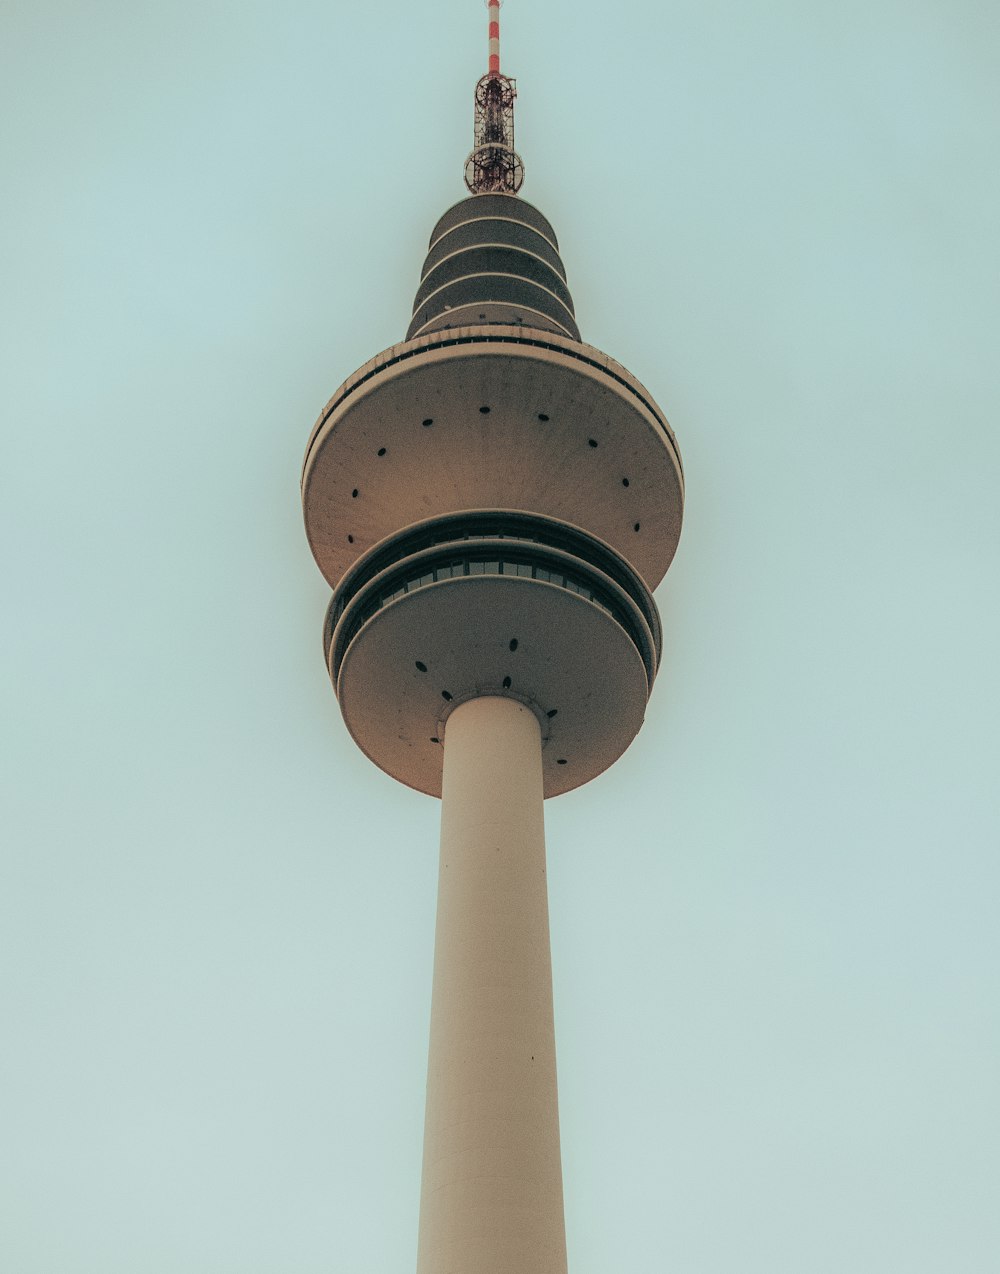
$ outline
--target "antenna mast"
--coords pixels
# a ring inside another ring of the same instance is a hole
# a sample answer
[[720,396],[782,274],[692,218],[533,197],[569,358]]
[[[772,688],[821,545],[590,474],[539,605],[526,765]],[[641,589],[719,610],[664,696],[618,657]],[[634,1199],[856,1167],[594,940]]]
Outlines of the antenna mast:
[[516,82],[500,73],[499,38],[499,12],[501,0],[487,0],[489,19],[489,72],[478,81],[475,92],[474,148],[465,165],[465,183],[472,194],[500,193],[517,194],[523,182],[524,168],[521,159],[514,149],[514,101],[516,97]]

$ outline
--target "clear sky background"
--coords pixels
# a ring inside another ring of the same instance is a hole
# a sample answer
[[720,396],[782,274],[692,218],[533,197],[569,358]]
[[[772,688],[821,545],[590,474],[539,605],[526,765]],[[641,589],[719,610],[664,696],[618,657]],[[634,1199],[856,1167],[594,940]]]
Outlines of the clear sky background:
[[[689,486],[682,547],[659,595],[666,656],[640,739],[608,775],[546,807],[568,1241],[572,1274],[987,1274],[1000,1269],[1000,956],[998,368],[1000,11],[992,0],[509,2],[503,10],[504,68],[519,79],[517,139],[528,170],[523,194],[556,224],[584,338],[618,358],[648,385],[677,429]],[[396,786],[356,751],[342,726],[319,651],[326,590],[302,532],[297,480],[310,426],[341,379],[404,333],[431,225],[462,194],[475,80],[485,67],[485,8],[476,0],[408,5],[6,1],[0,55],[0,255],[3,867],[0,905],[0,1271],[27,1274],[401,1274],[415,1257],[436,874],[437,802]]]

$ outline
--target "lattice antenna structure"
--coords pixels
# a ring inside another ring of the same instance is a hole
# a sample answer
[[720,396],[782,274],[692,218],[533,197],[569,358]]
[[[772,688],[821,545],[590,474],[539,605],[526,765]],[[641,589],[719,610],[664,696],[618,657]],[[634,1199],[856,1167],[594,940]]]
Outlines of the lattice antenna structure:
[[472,194],[508,193],[515,194],[520,190],[524,176],[523,162],[514,148],[514,103],[516,96],[516,82],[500,73],[499,36],[499,20],[500,0],[487,0],[489,19],[489,68],[487,74],[478,81],[475,92],[474,147],[466,162],[464,183]]

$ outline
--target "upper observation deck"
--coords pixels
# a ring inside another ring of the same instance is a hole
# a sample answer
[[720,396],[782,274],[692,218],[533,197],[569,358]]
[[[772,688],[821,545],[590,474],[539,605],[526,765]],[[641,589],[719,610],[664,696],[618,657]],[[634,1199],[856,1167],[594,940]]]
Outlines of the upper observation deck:
[[[551,328],[483,321],[436,331],[391,347],[363,366],[338,389],[320,416],[308,446],[301,484],[306,532],[319,568],[334,588],[360,555],[410,524],[457,512],[494,508],[546,515],[589,531],[623,555],[651,589],[661,580],[677,548],[683,511],[683,472],[674,433],[646,388],[622,366],[598,350]],[[433,246],[464,223],[454,208],[440,223]],[[508,196],[481,196],[463,203],[505,202],[529,207]],[[533,233],[548,225],[536,212]]]

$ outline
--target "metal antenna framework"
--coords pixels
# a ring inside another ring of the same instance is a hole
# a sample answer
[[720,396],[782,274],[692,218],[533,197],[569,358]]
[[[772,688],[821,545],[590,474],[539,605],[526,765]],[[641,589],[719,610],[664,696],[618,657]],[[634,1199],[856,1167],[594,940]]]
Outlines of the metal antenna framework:
[[477,83],[475,93],[474,147],[465,164],[465,184],[472,194],[502,193],[515,194],[520,190],[524,176],[523,162],[514,148],[514,103],[516,96],[516,81],[500,73],[499,42],[499,16],[500,0],[487,0],[489,15],[489,71]]

